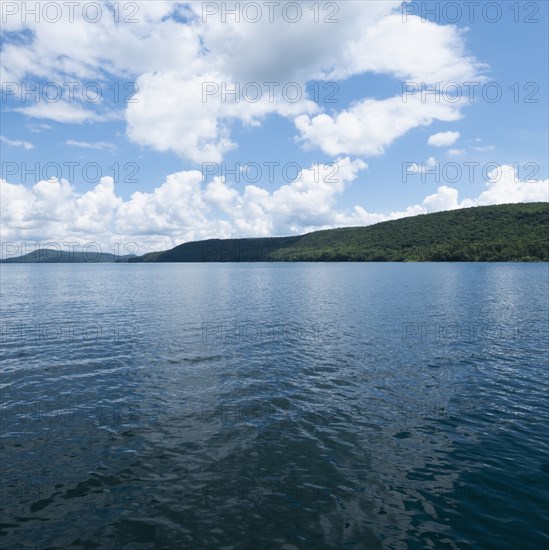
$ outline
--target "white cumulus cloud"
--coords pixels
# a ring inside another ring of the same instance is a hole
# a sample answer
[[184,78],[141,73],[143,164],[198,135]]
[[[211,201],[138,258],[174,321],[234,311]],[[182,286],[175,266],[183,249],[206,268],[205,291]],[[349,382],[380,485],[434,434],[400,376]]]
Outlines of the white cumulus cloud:
[[384,100],[366,99],[355,104],[349,109],[334,115],[320,114],[313,117],[302,115],[296,118],[295,123],[305,143],[316,146],[329,155],[350,154],[369,156],[381,155],[392,142],[414,128],[429,125],[435,120],[454,121],[461,117],[458,104],[441,103],[431,96],[429,100],[425,101],[419,95],[408,98],[405,103],[400,95]]
[[5,144],[9,146],[16,147],[21,147],[28,150],[34,148],[34,145],[30,142],[23,140],[13,140],[6,137],[2,135],[0,135],[0,141]]
[[428,145],[439,147],[443,147],[452,145],[460,138],[460,133],[456,131],[447,131],[445,132],[439,132],[430,136],[428,139]]
[[[203,102],[201,85],[209,81],[230,86],[274,82],[281,86],[295,82],[304,93],[308,82],[315,79],[343,81],[353,76],[373,73],[419,83],[478,81],[484,66],[466,52],[463,34],[453,25],[439,25],[411,15],[402,20],[400,0],[389,0],[381,2],[332,2],[334,13],[331,18],[328,10],[321,10],[320,21],[315,21],[314,2],[299,2],[303,16],[292,24],[285,15],[292,2],[274,3],[272,22],[267,5],[259,3],[264,15],[257,23],[229,16],[222,22],[221,11],[236,8],[233,2],[221,3],[219,13],[203,21],[203,3],[151,2],[130,3],[138,7],[134,24],[115,23],[112,2],[99,2],[104,16],[92,25],[82,18],[82,9],[76,8],[74,21],[70,22],[66,5],[61,20],[54,25],[35,22],[33,18],[10,17],[4,26],[7,32],[27,32],[25,40],[7,39],[2,47],[1,72],[4,81],[18,83],[30,78],[61,82],[95,80],[101,84],[113,77],[135,81],[139,87],[132,103],[117,102],[114,113],[99,105],[85,105],[77,90],[77,102],[42,103],[20,107],[18,111],[30,117],[74,124],[126,118],[128,137],[137,143],[159,151],[173,152],[194,162],[218,161],[237,146],[232,135],[234,122],[258,126],[269,114],[295,120],[300,139],[309,145],[336,155],[376,155],[406,132],[435,120],[451,121],[458,119],[459,105],[420,105],[414,100],[398,106],[398,98],[363,98],[353,107],[328,113],[308,99],[306,92],[294,103],[278,93],[274,101],[263,98],[258,103],[225,101],[215,98]],[[360,140],[374,130],[375,136],[361,145]],[[335,137],[324,134],[331,123]],[[395,129],[386,128],[390,116]]]
[[297,179],[271,191],[255,185],[247,185],[241,192],[216,176],[207,186],[198,170],[177,172],[168,176],[165,182],[151,192],[134,192],[127,201],[117,196],[112,177],[103,177],[93,190],[79,194],[67,180],[42,180],[30,188],[0,180],[1,206],[1,228],[4,242],[52,241],[57,242],[98,242],[107,249],[113,243],[139,243],[141,252],[166,249],[187,241],[214,238],[290,235],[334,227],[365,225],[419,214],[474,206],[511,203],[549,201],[549,180],[521,181],[512,166],[505,165],[491,172],[485,188],[478,197],[460,199],[457,189],[443,184],[420,203],[389,213],[369,212],[362,204],[346,209],[338,208],[337,199],[367,166],[364,162],[346,157],[338,160],[335,166],[310,167],[302,170]]

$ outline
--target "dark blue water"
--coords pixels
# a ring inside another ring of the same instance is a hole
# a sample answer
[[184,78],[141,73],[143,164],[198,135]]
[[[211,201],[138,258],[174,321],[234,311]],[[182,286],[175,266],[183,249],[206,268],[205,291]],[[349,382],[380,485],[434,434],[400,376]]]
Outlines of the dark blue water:
[[1,547],[6,548],[235,548],[239,549],[406,548],[544,548],[549,541],[545,520],[549,493],[547,336],[549,309],[548,264],[41,264],[2,266],[2,422]]

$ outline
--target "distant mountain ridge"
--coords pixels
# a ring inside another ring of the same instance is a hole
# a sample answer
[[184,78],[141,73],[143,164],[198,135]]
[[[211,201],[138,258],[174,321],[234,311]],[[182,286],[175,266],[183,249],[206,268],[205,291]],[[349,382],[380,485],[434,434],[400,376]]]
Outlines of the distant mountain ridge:
[[364,261],[373,262],[392,261],[396,262],[411,261],[549,261],[549,203],[535,203],[483,206],[421,215],[383,222],[369,226],[322,230],[298,236],[262,238],[214,239],[184,243],[166,251],[153,252],[140,256],[118,256],[109,253],[85,252],[67,252],[50,249],[41,249],[22,256],[0,260],[4,263],[31,263],[168,262],[301,262]]
[[121,256],[110,253],[86,251],[64,251],[52,248],[40,248],[21,256],[8,258],[0,260],[1,263],[104,263],[125,262],[134,255]]
[[130,259],[129,262],[242,262],[261,261],[265,262],[328,261],[549,261],[549,203],[528,203],[476,207],[421,215],[383,222],[371,226],[343,228],[317,231],[299,236],[263,238],[215,239],[185,243],[163,252],[154,252]]

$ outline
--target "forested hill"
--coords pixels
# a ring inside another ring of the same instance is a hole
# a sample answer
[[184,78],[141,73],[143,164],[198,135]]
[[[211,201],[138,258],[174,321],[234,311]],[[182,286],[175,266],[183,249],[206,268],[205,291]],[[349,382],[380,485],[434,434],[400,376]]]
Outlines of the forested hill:
[[10,257],[0,260],[0,263],[101,263],[126,261],[134,255],[129,255],[121,256],[110,253],[90,251],[65,251],[53,248],[40,248],[20,256],[14,257]]
[[284,237],[211,240],[184,243],[168,251],[152,253],[129,259],[129,262],[235,262],[266,261],[549,261],[549,203],[529,203],[477,207],[415,216],[376,224],[371,226],[346,228],[318,231],[300,236]]

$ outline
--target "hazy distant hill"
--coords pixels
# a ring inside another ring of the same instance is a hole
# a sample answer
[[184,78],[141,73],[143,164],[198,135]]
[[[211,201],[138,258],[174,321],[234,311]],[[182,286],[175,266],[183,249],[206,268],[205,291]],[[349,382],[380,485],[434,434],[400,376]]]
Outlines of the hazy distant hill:
[[168,251],[152,253],[129,259],[130,262],[224,262],[269,261],[549,261],[549,203],[530,203],[477,207],[422,215],[385,222],[366,227],[355,227],[318,231],[300,236],[287,237],[210,240],[184,243]]
[[100,263],[126,261],[133,256],[119,256],[114,254],[101,252],[102,253],[87,251],[63,251],[45,248],[43,249],[38,249],[22,256],[7,258],[0,261],[3,263]]

